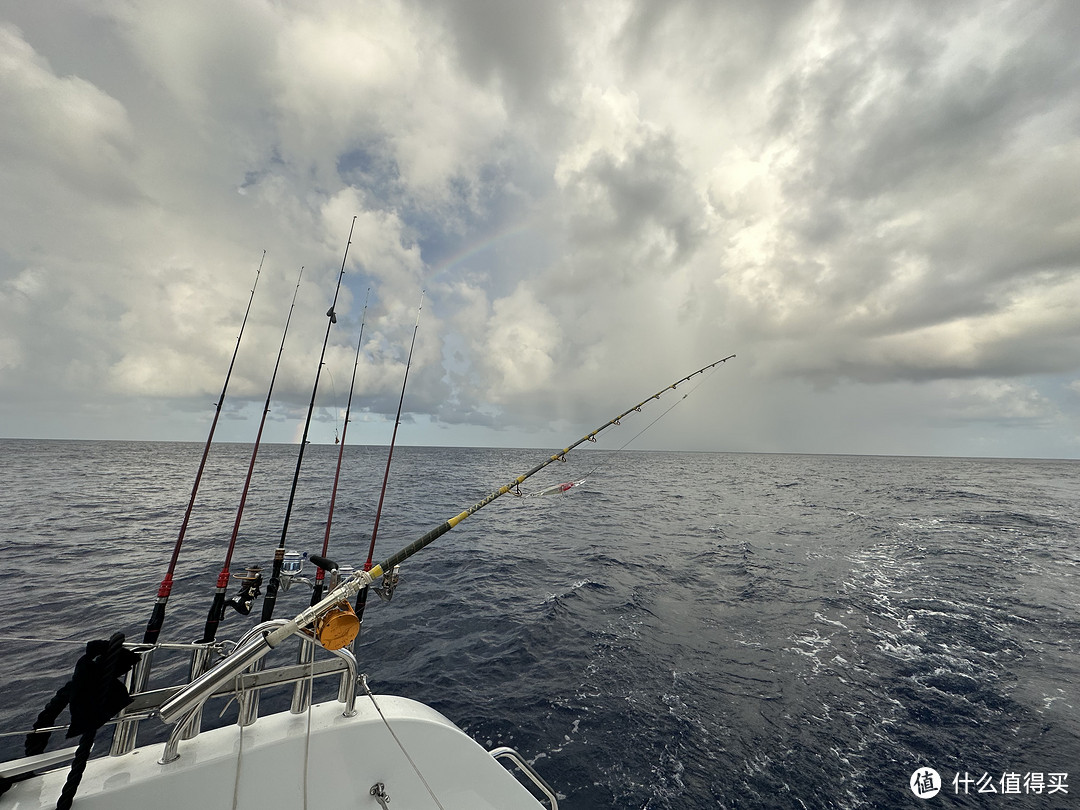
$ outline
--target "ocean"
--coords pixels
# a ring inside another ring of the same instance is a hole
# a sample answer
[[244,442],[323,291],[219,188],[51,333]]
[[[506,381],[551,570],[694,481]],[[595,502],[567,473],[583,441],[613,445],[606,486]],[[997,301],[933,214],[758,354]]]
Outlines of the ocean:
[[[586,476],[586,483],[561,495],[498,499],[405,563],[393,602],[370,601],[357,654],[375,693],[399,694],[431,704],[486,746],[512,745],[559,791],[561,808],[751,808],[1080,807],[1080,514],[1080,461],[637,452],[582,449],[525,482],[524,492]],[[0,527],[4,729],[24,729],[69,675],[85,641],[120,631],[140,640],[181,523],[202,448],[196,444],[2,440]],[[374,556],[384,558],[549,456],[552,451],[398,447]],[[181,554],[161,640],[189,641],[200,634],[235,516],[251,446],[214,446]],[[297,447],[273,444],[262,448],[231,570],[269,562],[279,539]],[[359,566],[365,560],[387,448],[347,446],[328,556]],[[286,546],[317,553],[321,547],[338,448],[312,445],[308,449]],[[278,617],[307,605],[307,589],[297,584],[278,598]],[[218,637],[236,637],[253,623],[230,614]],[[3,760],[21,755],[21,738],[2,737]]]

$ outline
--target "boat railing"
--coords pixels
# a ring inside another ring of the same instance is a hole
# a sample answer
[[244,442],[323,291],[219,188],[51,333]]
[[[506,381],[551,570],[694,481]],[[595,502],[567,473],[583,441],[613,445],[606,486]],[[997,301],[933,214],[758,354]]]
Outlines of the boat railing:
[[558,802],[555,792],[546,781],[522,756],[519,752],[509,746],[503,746],[492,749],[488,753],[497,760],[504,759],[508,760],[527,776],[539,790],[543,793],[550,803],[551,810],[558,810]]
[[[176,722],[160,761],[167,764],[179,757],[179,743],[196,735],[199,728],[191,728],[194,720],[196,727],[205,701],[216,697],[235,696],[240,706],[238,724],[244,726],[252,724],[257,716],[258,699],[263,689],[272,686],[293,684],[294,690],[290,711],[296,715],[308,710],[312,694],[311,685],[315,678],[341,673],[338,700],[344,704],[343,716],[353,716],[356,712],[355,706],[358,669],[355,657],[347,648],[329,651],[335,657],[318,662],[314,660],[314,642],[302,635],[298,663],[264,670],[262,658],[234,680],[216,689],[194,697],[183,718]],[[241,648],[245,641],[284,623],[284,621],[262,623],[254,628],[236,645]],[[157,709],[166,701],[175,698],[188,687],[172,690],[155,704]]]
[[[343,706],[343,716],[354,716],[359,676],[355,655],[346,648],[328,651],[333,657],[315,659],[315,641],[300,633],[300,650],[295,663],[265,669],[261,658],[256,664],[219,687],[195,696],[174,726],[166,745],[161,762],[176,760],[180,741],[194,737],[200,732],[202,708],[209,699],[235,697],[240,705],[237,722],[243,726],[255,721],[258,710],[258,697],[263,689],[293,685],[293,694],[290,711],[296,714],[306,712],[311,703],[313,680],[334,676],[340,676],[337,699]],[[141,675],[132,672],[128,685],[131,703],[106,725],[115,725],[111,756],[119,756],[134,749],[139,722],[156,716],[162,705],[189,689],[191,683],[130,691],[135,683],[146,683],[147,670]],[[149,660],[147,653],[182,652],[193,656],[189,674],[193,679],[207,669],[213,652],[222,652],[228,646],[218,642],[194,644],[163,643],[147,649],[142,645],[130,645],[143,653],[143,660]],[[0,764],[0,775],[9,778],[72,761],[78,746],[72,746]],[[284,624],[284,619],[259,624],[235,645],[238,649],[248,639]],[[35,733],[67,732],[69,725],[58,724],[6,735],[23,736]]]
[[52,767],[70,762],[75,756],[79,746],[72,746],[65,748],[29,756],[6,762],[0,763],[0,779],[13,779],[43,769]]
[[[213,690],[195,697],[182,719],[176,722],[167,744],[163,761],[175,760],[178,741],[195,737],[200,732],[202,707],[210,699],[235,697],[240,707],[237,721],[239,725],[250,725],[258,716],[259,696],[264,688],[292,685],[294,689],[290,712],[303,713],[310,705],[313,680],[337,675],[341,677],[337,698],[343,705],[345,716],[354,715],[358,672],[355,656],[347,649],[329,651],[334,657],[315,660],[314,649],[317,645],[307,635],[299,634],[300,648],[296,663],[265,669],[261,660],[242,674]],[[189,687],[191,683],[153,689],[147,687],[148,665],[143,672],[134,672],[129,681],[132,701],[112,722],[116,727],[110,754],[115,757],[127,753],[135,747],[139,722],[154,716],[163,704],[173,699]],[[147,663],[151,655],[163,650],[183,650],[192,655],[189,676],[192,681],[212,667],[211,655],[224,649],[219,642],[158,645],[142,657]],[[283,619],[257,625],[235,645],[238,649],[247,640],[284,624]]]

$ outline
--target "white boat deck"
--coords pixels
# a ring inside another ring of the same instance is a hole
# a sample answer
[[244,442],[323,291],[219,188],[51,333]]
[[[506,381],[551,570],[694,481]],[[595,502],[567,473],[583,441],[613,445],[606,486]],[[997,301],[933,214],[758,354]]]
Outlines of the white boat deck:
[[[426,705],[400,697],[375,696],[393,735],[368,697],[357,700],[355,717],[343,717],[341,703],[334,701],[313,705],[308,713],[266,715],[244,730],[234,725],[205,732],[179,745],[179,759],[166,765],[159,763],[165,744],[146,745],[122,756],[90,759],[75,799],[74,810],[214,810],[221,807],[242,810],[275,810],[334,807],[380,808],[371,788],[381,782],[394,810],[438,808],[469,810],[535,810],[543,805],[501,764],[450,721]],[[3,810],[43,810],[55,807],[68,773],[67,765],[14,785],[0,800]]]

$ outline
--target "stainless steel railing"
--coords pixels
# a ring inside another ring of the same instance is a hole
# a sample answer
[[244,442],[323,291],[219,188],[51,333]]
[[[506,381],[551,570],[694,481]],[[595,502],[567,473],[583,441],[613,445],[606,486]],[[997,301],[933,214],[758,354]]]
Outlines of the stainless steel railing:
[[558,810],[558,803],[554,791],[538,772],[514,749],[507,746],[490,749],[489,754],[496,759],[506,759],[510,761],[529,778],[544,795],[550,803],[552,810]]
[[[148,665],[151,654],[163,648],[184,650],[192,653],[191,684],[154,689],[146,689],[148,666],[140,678],[138,672],[129,682],[133,700],[112,722],[117,726],[110,754],[117,757],[135,748],[138,722],[156,715],[164,704],[169,704],[171,713],[178,716],[166,747],[163,762],[176,759],[179,740],[197,737],[201,724],[202,708],[207,700],[220,697],[238,696],[241,707],[237,723],[250,726],[257,718],[261,690],[270,686],[294,685],[294,697],[291,709],[294,713],[306,711],[311,699],[311,684],[314,679],[339,674],[341,680],[337,698],[344,706],[344,715],[354,715],[358,672],[356,659],[348,649],[333,651],[333,658],[314,661],[314,644],[303,633],[298,635],[303,653],[296,664],[264,670],[261,659],[241,674],[221,685],[209,689],[201,688],[195,681],[206,682],[198,676],[215,668],[208,665],[211,650],[223,648],[221,644],[162,645],[144,654],[143,659]],[[285,620],[275,620],[253,627],[232,649],[239,650],[248,642],[285,624]],[[227,655],[222,663],[230,661]]]

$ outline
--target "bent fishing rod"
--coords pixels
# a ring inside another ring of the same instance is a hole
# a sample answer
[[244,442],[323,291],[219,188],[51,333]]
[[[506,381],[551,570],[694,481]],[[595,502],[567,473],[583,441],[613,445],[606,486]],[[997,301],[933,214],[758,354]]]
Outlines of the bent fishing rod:
[[143,644],[156,644],[163,624],[166,607],[173,585],[173,576],[195,501],[225,397],[260,275],[266,253],[264,249],[260,262],[245,313],[220,396],[215,407],[215,412],[192,489],[189,501],[165,576],[160,584],[152,613],[144,634]]
[[[564,459],[567,454],[586,441],[593,441],[600,432],[613,425],[619,425],[622,419],[686,381],[735,357],[734,354],[701,368],[671,384],[597,428],[424,535],[367,571],[359,571],[332,590],[320,601],[288,621],[282,621],[271,631],[256,634],[229,654],[219,665],[196,679],[161,705],[159,715],[166,724],[176,722],[200,705],[205,698],[294,634],[312,625],[329,611],[373,584],[379,578],[472,515],[550,464]],[[319,564],[334,567],[330,560],[321,560]]]
[[272,617],[281,580],[281,573],[288,530],[296,493],[316,398],[317,391],[331,329],[337,321],[335,309],[345,271],[347,257],[357,217],[353,216],[332,303],[326,314],[328,318],[326,332],[306,417],[304,428],[279,543],[274,556],[271,576],[263,602],[261,618],[262,622],[269,621]]
[[[420,302],[409,351],[393,430],[387,458],[386,466],[369,546],[369,551],[363,570],[368,572],[372,567],[373,557],[391,465],[392,457],[395,448],[397,431],[400,423],[408,376],[415,345],[425,293],[422,289]],[[362,624],[367,599],[368,589],[364,588],[358,593],[355,611],[358,619]]]
[[[299,273],[270,382],[262,415],[255,440],[232,532],[221,571],[218,577],[214,596],[207,617],[200,643],[207,643],[215,640],[218,627],[224,616],[226,604],[226,592],[230,576],[230,566],[238,535],[266,420],[270,409],[273,391],[304,270],[302,265]],[[251,582],[246,582],[247,590],[242,592],[234,606],[243,616],[248,614],[258,586],[253,577]]]
[[[664,410],[658,414],[640,430],[613,452],[612,458],[620,453],[633,442],[639,438],[654,425],[668,414],[700,386],[706,379],[702,378],[687,392],[683,394],[681,398],[674,401]],[[553,494],[557,492],[565,492],[584,483],[600,469],[611,462],[610,458],[600,462],[595,466],[579,480],[553,485],[531,494],[536,495],[542,495]],[[515,490],[515,495],[519,494],[519,490]]]
[[[339,447],[339,454],[333,482],[328,514],[321,553],[323,559],[327,555],[342,463],[354,389],[366,320],[366,314],[368,303],[369,288],[365,296],[365,301],[347,402]],[[322,597],[325,571],[323,567],[318,567],[313,588],[310,604],[316,604]]]

